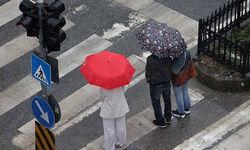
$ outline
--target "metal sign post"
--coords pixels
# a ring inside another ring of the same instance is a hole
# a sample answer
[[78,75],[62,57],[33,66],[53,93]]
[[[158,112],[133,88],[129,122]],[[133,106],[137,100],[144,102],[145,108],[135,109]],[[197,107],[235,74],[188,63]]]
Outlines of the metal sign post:
[[[54,149],[55,146],[53,141],[55,141],[55,136],[45,136],[46,134],[50,135],[54,134],[48,130],[53,127],[55,123],[59,121],[61,117],[61,111],[58,103],[54,96],[49,92],[49,88],[51,88],[51,82],[59,83],[58,63],[57,59],[46,55],[51,52],[60,51],[60,45],[66,38],[66,34],[61,28],[66,24],[66,20],[61,14],[65,9],[64,3],[59,0],[55,0],[49,4],[45,3],[44,0],[36,0],[36,3],[34,3],[29,0],[22,0],[19,6],[19,10],[22,12],[22,16],[20,20],[15,25],[21,25],[25,28],[27,32],[27,36],[33,37],[37,37],[39,40],[39,50],[33,52],[31,59],[32,59],[32,76],[40,81],[42,89],[41,93],[42,95],[41,97],[35,96],[32,101],[32,109],[34,114],[36,118],[40,124],[36,123],[36,149]],[[44,142],[50,141],[49,145]],[[41,130],[42,128],[47,130]]]
[[[40,51],[40,55],[43,60],[46,60],[46,50],[43,45],[43,14],[42,12],[44,8],[44,0],[39,0],[37,1],[39,10],[38,14],[39,18],[39,35]],[[43,84],[41,82],[42,92],[42,96],[46,101],[47,99],[47,94],[46,96],[47,91],[47,87]]]

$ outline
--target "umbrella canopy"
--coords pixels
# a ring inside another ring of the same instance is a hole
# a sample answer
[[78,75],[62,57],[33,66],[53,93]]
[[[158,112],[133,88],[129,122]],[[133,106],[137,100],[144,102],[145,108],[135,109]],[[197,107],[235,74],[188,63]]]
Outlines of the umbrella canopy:
[[150,22],[150,23],[145,24],[139,31],[136,35],[138,39],[140,44],[142,45],[142,49],[145,50],[149,51],[153,54],[160,58],[173,58],[178,57],[185,51],[187,47],[184,40],[179,31],[171,27],[169,27],[165,24],[161,23]]
[[83,64],[80,69],[80,71],[88,82],[91,84],[108,89],[112,89],[121,86],[129,84],[135,71],[134,67],[133,67],[127,59],[127,58],[120,54],[115,53],[105,50],[104,51],[94,54],[87,56]]

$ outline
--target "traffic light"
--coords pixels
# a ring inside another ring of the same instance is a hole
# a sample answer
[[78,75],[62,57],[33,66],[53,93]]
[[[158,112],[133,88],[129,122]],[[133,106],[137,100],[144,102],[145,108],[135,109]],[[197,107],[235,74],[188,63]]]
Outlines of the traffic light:
[[43,32],[44,42],[45,43],[43,43],[47,49],[47,53],[49,53],[53,51],[60,51],[60,44],[66,39],[66,35],[64,31],[61,29],[66,23],[65,18],[61,15],[60,15],[65,9],[65,5],[59,0],[55,0],[55,1],[45,7],[45,9],[47,13],[48,16],[44,24]]
[[19,8],[20,10],[23,14],[20,20],[20,21],[17,22],[16,25],[22,25],[25,29],[26,27],[27,32],[27,36],[36,37],[38,37],[39,33],[39,22],[38,13],[38,9],[35,4],[28,0],[24,0],[20,3]]
[[[66,24],[66,20],[65,19],[61,14],[65,9],[65,5],[59,0],[55,0],[55,1],[49,4],[45,3],[43,3],[42,14],[42,25],[43,47],[47,47],[47,53],[49,53],[53,51],[60,51],[60,44],[66,39],[66,35],[64,31],[61,28]],[[20,3],[19,8],[21,12],[23,12],[22,18],[18,21],[16,25],[21,25],[26,28],[27,32],[27,36],[35,37],[39,38],[39,32],[40,28],[39,21],[39,10],[38,3],[35,3],[35,4],[28,0],[24,0]]]

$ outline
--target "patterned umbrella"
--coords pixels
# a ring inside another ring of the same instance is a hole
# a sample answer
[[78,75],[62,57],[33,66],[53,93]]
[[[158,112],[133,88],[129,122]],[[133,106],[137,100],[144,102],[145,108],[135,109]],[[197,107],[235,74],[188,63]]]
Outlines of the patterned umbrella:
[[169,27],[165,24],[161,23],[150,22],[150,23],[145,24],[139,31],[136,35],[139,41],[139,42],[142,46],[142,50],[146,50],[151,52],[153,54],[160,58],[174,58],[179,56],[185,51],[187,47],[184,40],[179,31],[171,27]]

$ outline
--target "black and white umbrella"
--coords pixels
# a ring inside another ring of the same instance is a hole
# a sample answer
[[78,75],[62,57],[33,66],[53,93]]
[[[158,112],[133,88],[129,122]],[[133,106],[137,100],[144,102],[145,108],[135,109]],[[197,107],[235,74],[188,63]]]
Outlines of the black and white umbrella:
[[187,47],[184,40],[179,31],[162,23],[151,22],[146,24],[141,28],[140,28],[138,33],[136,35],[139,42],[142,46],[142,50],[146,50],[151,52],[153,54],[160,58],[175,58],[179,56],[185,51]]

